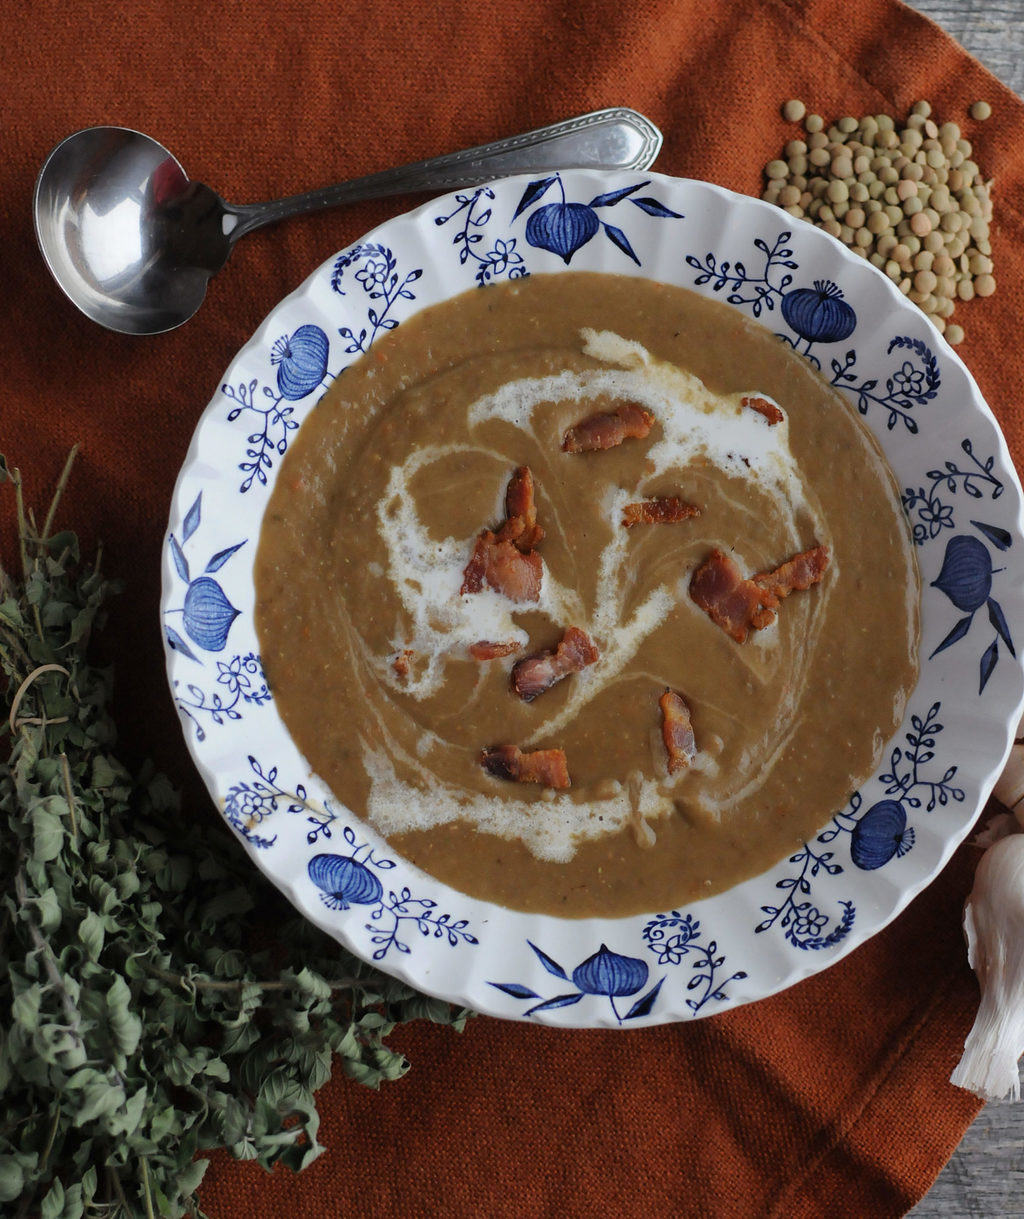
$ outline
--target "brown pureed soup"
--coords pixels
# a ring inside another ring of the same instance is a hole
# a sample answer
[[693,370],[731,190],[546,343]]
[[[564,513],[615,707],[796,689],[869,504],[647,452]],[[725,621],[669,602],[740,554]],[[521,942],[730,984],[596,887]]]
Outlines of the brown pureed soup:
[[[256,620],[264,664],[281,716],[297,745],[337,798],[383,833],[400,854],[457,889],[512,908],[572,916],[617,916],[678,906],[759,873],[817,831],[872,771],[917,678],[919,575],[893,476],[857,413],[781,341],[731,308],[676,287],[625,277],[569,272],[474,290],[405,322],[341,375],[300,429],[282,465],[265,515],[256,566]],[[743,577],[764,572],[820,544],[831,558],[820,582],[782,601],[774,620],[738,642],[693,601],[689,582],[715,548],[734,559]],[[532,472],[542,539],[529,551],[542,575],[536,601],[513,601],[485,580],[461,593],[480,532],[500,530],[510,476],[524,465]],[[599,658],[527,702],[509,680],[515,662],[556,645],[569,627],[585,633]],[[483,748],[563,749],[570,788],[497,778],[480,763]],[[602,451],[564,452],[563,437],[580,420],[624,406],[653,416],[649,431]],[[691,713],[695,756],[670,774],[659,701],[669,689]],[[680,499],[700,512],[670,523],[622,524],[628,505],[659,497]],[[469,650],[483,641],[518,647],[486,661]]]

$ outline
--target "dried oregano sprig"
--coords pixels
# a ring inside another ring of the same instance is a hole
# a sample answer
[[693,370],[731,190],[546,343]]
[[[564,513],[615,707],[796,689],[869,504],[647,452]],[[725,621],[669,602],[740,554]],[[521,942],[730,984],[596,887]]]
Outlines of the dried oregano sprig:
[[[402,1075],[409,1064],[383,1042],[397,1023],[421,1017],[461,1028],[467,1016],[367,967],[302,920],[257,873],[207,809],[183,813],[167,778],[150,773],[134,778],[115,757],[116,730],[108,710],[111,674],[89,666],[85,651],[112,587],[96,565],[82,567],[73,533],[51,534],[55,509],[71,460],[41,529],[23,508],[20,478],[0,460],[0,479],[15,483],[21,578],[0,569],[0,661],[6,680],[4,711],[10,758],[0,765],[0,1209],[5,1215],[56,1217],[199,1214],[195,1193],[206,1164],[196,1153],[223,1146],[237,1157],[301,1169],[320,1153],[314,1093],[328,1079],[335,1055],[346,1074],[370,1087]],[[248,951],[255,913],[277,931],[275,951]]]

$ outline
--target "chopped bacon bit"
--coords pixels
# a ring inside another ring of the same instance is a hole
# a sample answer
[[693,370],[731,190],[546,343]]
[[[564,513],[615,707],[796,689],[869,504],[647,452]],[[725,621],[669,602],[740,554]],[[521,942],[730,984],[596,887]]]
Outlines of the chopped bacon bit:
[[744,642],[750,629],[760,629],[772,623],[781,600],[795,590],[805,590],[820,581],[829,563],[828,547],[817,546],[794,557],[773,571],[760,573],[749,579],[743,579],[734,561],[719,550],[714,551],[691,578],[690,593],[693,600],[727,633],[738,642]]
[[498,533],[500,539],[512,541],[522,552],[531,550],[544,538],[544,530],[538,525],[533,476],[528,466],[516,468],[508,483],[505,499],[506,522]]
[[741,406],[755,411],[763,416],[767,421],[770,427],[783,421],[785,416],[778,406],[766,398],[758,396],[749,396],[741,398]]
[[526,702],[530,702],[567,676],[593,664],[599,657],[599,651],[587,634],[578,628],[570,627],[565,632],[555,651],[545,651],[518,661],[512,668],[512,685],[517,694]]
[[653,414],[635,402],[623,402],[610,413],[597,413],[579,422],[567,430],[563,437],[562,450],[569,453],[577,453],[606,450],[619,445],[627,438],[642,439],[648,435],[654,422]]
[[461,594],[481,592],[484,581],[494,590],[514,601],[523,602],[536,602],[539,598],[544,565],[536,552],[523,553],[509,540],[499,538],[487,529],[478,536],[471,559],[464,570]]
[[728,634],[739,643],[745,642],[749,629],[768,625],[774,616],[771,612],[777,604],[777,600],[771,592],[742,577],[738,567],[732,559],[716,548],[692,576],[689,588],[691,598]]
[[753,577],[753,581],[758,585],[768,590],[779,600],[783,599],[795,590],[805,590],[821,580],[830,560],[829,552],[827,546],[818,546],[797,555],[773,571],[760,573]]
[[542,750],[524,753],[518,746],[505,745],[486,748],[481,753],[481,764],[488,773],[497,778],[523,783],[537,783],[547,787],[563,789],[571,785],[567,767],[566,755],[562,749]]
[[483,640],[469,645],[468,651],[473,658],[479,661],[486,661],[507,656],[519,650],[522,644],[514,641],[504,642],[495,642]]
[[463,572],[463,581],[460,591],[461,595],[480,593],[483,587],[488,549],[486,539],[494,537],[485,530],[477,538],[472,555]]
[[398,677],[403,678],[407,677],[410,671],[410,659],[414,654],[413,649],[405,649],[397,655],[392,664],[393,670]]
[[681,696],[667,688],[659,700],[662,717],[662,737],[668,757],[668,770],[670,775],[687,768],[692,764],[697,752],[689,708]]
[[700,515],[700,510],[697,506],[684,501],[678,497],[659,497],[625,505],[623,510],[622,525],[628,529],[641,524],[675,523]]

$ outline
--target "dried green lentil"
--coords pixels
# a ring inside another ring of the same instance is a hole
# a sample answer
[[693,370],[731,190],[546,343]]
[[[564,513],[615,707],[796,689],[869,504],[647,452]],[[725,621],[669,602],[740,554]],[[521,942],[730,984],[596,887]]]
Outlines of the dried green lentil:
[[803,103],[793,98],[781,108],[787,121],[802,122],[806,138],[791,138],[784,147],[785,160],[778,158],[766,167],[767,183],[762,197],[831,233],[883,271],[941,327],[957,302],[994,292],[989,227],[992,211],[988,187],[972,157],[973,149],[956,122],[934,119],[929,102],[918,101],[902,124],[887,115],[842,116],[829,126],[819,114],[808,114]]
[[970,109],[970,114],[972,118],[978,121],[985,121],[990,117],[992,112],[990,104],[986,101],[980,100],[973,103]]

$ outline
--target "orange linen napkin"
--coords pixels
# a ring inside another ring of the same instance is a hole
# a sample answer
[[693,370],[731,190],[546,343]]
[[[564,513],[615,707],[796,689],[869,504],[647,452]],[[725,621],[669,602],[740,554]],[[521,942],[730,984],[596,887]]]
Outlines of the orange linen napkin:
[[[37,0],[6,6],[3,25],[6,103],[0,185],[0,276],[5,304],[0,446],[23,471],[36,501],[49,489],[72,441],[84,442],[63,518],[104,543],[107,569],[128,579],[103,644],[118,661],[120,718],[133,756],[151,755],[188,787],[195,816],[215,816],[193,773],[164,683],[157,609],[159,557],[170,492],[196,421],[228,363],[268,311],[325,258],[413,201],[383,201],[306,219],[247,238],[214,283],[199,318],[166,337],[134,339],[105,332],[76,313],[51,282],[35,247],[30,212],[33,178],[48,149],[72,129],[104,122],[141,128],[166,142],[192,174],[238,202],[284,194],[495,138],[604,105],[629,104],[647,113],[667,135],[658,168],[757,194],[761,167],[793,135],[778,106],[795,95],[826,117],[905,109],[924,95],[940,115],[960,120],[977,97],[992,101],[994,118],[969,128],[982,166],[997,177],[996,296],[957,310],[969,337],[961,350],[1020,458],[1024,453],[1024,356],[1016,339],[1024,280],[1024,106],[934,26],[892,0],[686,3],[674,0],[456,0],[423,8],[414,0],[281,0],[273,5],[162,0],[127,7],[112,0]],[[301,1177],[216,1158],[201,1192],[206,1211],[219,1219],[336,1215],[411,1216],[884,1216],[900,1214],[924,1193],[979,1107],[947,1083],[978,1001],[958,927],[975,855],[967,848],[893,926],[828,971],[770,1000],[695,1023],[633,1032],[562,1032],[480,1018],[461,1036],[429,1026],[406,1028],[394,1040],[415,1063],[411,1075],[374,1095],[339,1077],[320,1092],[326,1154]]]

